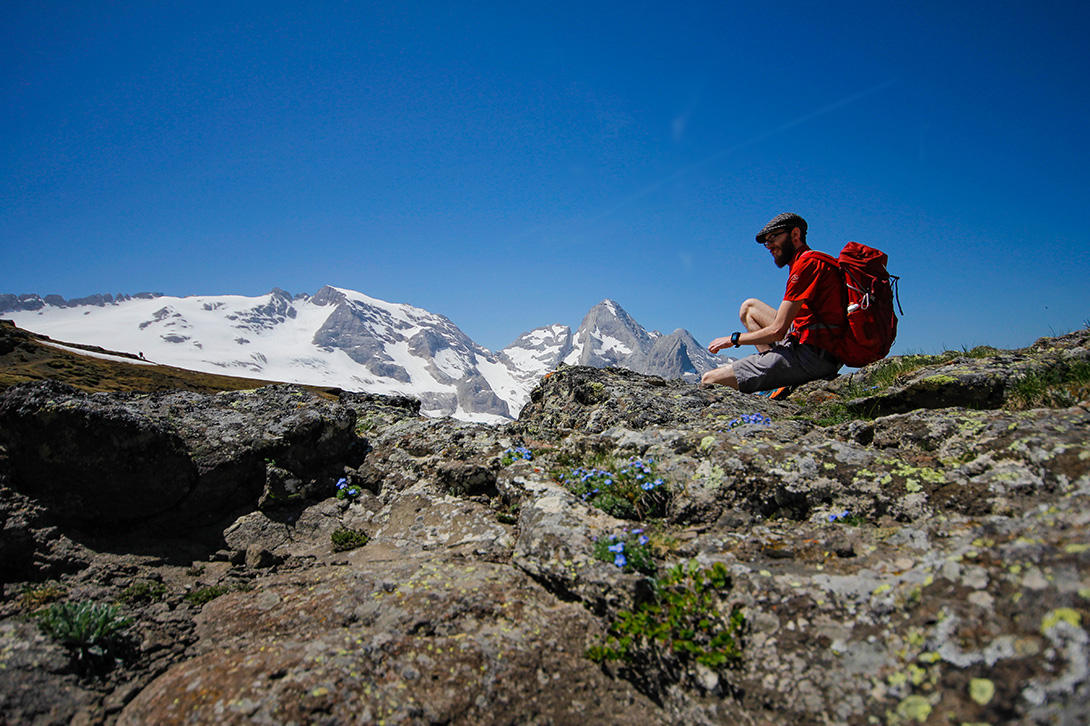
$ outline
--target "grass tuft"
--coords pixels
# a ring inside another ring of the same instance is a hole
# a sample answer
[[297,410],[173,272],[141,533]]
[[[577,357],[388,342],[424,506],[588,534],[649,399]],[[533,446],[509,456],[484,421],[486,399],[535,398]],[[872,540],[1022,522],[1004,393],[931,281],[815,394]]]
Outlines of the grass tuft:
[[1081,401],[1090,399],[1090,363],[1079,361],[1065,365],[1058,365],[1039,373],[1028,374],[1016,381],[1010,388],[1005,407],[1011,410],[1025,410],[1033,408],[1062,408],[1071,406]]

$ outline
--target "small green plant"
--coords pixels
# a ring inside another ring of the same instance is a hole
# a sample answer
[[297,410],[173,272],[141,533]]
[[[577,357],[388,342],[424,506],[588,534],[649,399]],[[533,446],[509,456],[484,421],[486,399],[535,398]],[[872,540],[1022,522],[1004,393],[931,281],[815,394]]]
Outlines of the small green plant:
[[206,566],[201,563],[196,563],[191,566],[185,570],[185,575],[193,577],[197,577],[201,575],[205,572]]
[[666,482],[656,475],[654,459],[650,458],[645,459],[635,458],[620,466],[610,465],[610,469],[593,467],[589,468],[581,466],[560,474],[558,478],[564,487],[593,506],[617,517],[636,520],[664,515],[670,496],[670,489]]
[[352,550],[363,546],[367,544],[369,540],[368,535],[361,530],[340,527],[331,534],[331,540],[333,551],[338,552]]
[[376,430],[381,422],[381,417],[375,414],[369,414],[358,419],[355,429],[356,436],[361,436],[372,431]]
[[351,501],[356,499],[362,494],[362,489],[359,485],[349,484],[345,478],[340,478],[336,484],[337,488],[336,499],[345,499]]
[[118,616],[118,606],[85,601],[77,603],[54,603],[40,610],[35,616],[42,631],[64,646],[76,652],[77,659],[81,664],[90,665],[104,662],[113,657],[119,648],[121,632],[132,622],[129,618]]
[[517,461],[524,460],[528,461],[533,459],[532,451],[528,448],[519,446],[506,449],[501,455],[500,460],[501,466],[508,466]]
[[622,611],[609,627],[603,643],[587,649],[586,656],[595,662],[622,661],[630,665],[662,664],[665,660],[676,659],[684,665],[692,661],[714,669],[735,666],[742,658],[742,638],[745,628],[745,618],[741,607],[736,605],[724,613],[720,596],[731,588],[731,584],[727,568],[720,562],[704,569],[692,561],[688,566],[678,563],[655,581],[654,596],[651,601],[641,603],[634,611]]
[[594,557],[601,561],[610,563],[627,572],[639,571],[648,574],[654,574],[656,565],[653,559],[650,537],[640,527],[630,530],[623,530],[620,535],[612,534],[594,541]]
[[154,602],[162,599],[168,589],[163,583],[144,580],[133,583],[127,587],[117,598],[118,602],[129,604],[144,604]]
[[67,593],[67,589],[57,581],[49,581],[24,587],[20,593],[18,600],[19,605],[26,610],[36,610],[47,604],[61,600]]
[[501,501],[499,497],[493,500],[493,507],[496,512],[496,518],[501,524],[514,525],[518,523],[521,507],[517,504]]
[[230,591],[230,587],[226,585],[211,585],[190,592],[185,595],[185,599],[191,603],[198,606],[202,606],[226,593]]

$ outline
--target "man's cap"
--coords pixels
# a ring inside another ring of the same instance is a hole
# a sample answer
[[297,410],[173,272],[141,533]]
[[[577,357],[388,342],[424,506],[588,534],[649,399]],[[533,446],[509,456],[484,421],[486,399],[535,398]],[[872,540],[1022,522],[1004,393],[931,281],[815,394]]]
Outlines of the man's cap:
[[799,214],[785,212],[778,215],[766,224],[756,236],[757,243],[763,243],[767,235],[785,229],[790,229],[798,226],[805,233],[807,229],[807,223]]

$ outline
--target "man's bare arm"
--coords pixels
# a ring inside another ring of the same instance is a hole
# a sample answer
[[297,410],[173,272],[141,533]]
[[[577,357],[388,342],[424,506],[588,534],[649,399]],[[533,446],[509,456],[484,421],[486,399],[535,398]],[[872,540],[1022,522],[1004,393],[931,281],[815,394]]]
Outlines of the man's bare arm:
[[[738,339],[739,345],[747,345],[770,344],[782,340],[786,335],[792,323],[801,309],[803,301],[790,301],[784,300],[777,310],[775,318],[771,324],[758,330],[743,332]],[[731,346],[730,336],[714,339],[707,349],[713,354]]]

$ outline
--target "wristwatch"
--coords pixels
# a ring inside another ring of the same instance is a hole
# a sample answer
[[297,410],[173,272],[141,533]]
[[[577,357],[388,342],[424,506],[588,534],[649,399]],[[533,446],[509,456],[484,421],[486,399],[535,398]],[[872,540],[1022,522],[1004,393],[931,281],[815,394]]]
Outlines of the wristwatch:
[[735,332],[731,335],[730,339],[732,346],[736,348],[740,347],[739,338],[741,334],[740,332]]

